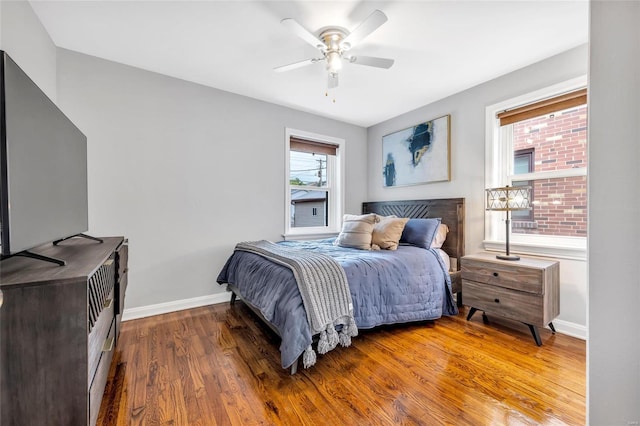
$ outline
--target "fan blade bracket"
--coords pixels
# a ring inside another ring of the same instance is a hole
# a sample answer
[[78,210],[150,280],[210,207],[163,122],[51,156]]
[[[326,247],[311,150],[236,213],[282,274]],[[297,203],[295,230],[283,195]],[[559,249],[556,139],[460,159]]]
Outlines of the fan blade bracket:
[[322,58],[310,58],[312,59],[308,59],[285,65],[279,66],[274,68],[274,71],[279,72],[289,71],[290,70],[299,68],[304,66],[314,64],[324,59]]
[[375,57],[365,56],[350,56],[343,58],[349,61],[349,63],[353,63],[359,65],[370,66],[380,68],[388,69],[396,62],[392,59]]

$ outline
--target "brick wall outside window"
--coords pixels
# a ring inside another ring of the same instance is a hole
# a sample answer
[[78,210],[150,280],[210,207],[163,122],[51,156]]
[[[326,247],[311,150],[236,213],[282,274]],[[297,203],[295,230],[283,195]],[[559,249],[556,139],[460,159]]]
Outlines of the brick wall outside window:
[[[519,122],[513,124],[513,151],[534,148],[534,172],[587,167],[586,141],[587,137],[587,110],[586,105],[548,115]],[[587,230],[587,199],[586,176],[536,180],[533,184],[534,214],[534,223],[521,222],[514,219],[513,226],[513,233],[572,236],[585,237]]]

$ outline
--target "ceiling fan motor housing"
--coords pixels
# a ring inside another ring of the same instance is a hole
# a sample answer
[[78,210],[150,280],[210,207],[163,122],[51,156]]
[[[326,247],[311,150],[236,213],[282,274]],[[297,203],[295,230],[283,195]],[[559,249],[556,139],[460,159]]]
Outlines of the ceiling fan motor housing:
[[343,47],[341,46],[341,42],[345,37],[345,32],[336,28],[330,28],[320,33],[320,38],[324,40],[325,46],[323,46],[324,54],[327,62],[326,69],[331,73],[336,73],[342,69],[342,55],[344,51]]

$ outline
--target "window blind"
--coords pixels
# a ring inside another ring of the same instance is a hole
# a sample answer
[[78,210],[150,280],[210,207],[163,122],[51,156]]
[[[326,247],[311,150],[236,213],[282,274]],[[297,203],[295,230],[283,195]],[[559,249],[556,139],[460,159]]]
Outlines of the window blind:
[[294,137],[290,137],[290,150],[293,151],[303,152],[317,154],[333,155],[334,157],[337,153],[338,146],[336,145],[326,143],[311,141]]
[[551,98],[543,100],[498,113],[497,116],[500,122],[500,126],[503,126],[528,119],[548,114],[577,106],[583,105],[587,103],[587,89],[585,88]]

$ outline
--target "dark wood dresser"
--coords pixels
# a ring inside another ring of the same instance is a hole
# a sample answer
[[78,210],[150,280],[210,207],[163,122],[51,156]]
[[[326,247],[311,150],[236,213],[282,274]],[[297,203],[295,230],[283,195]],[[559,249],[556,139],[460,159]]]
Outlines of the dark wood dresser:
[[73,238],[55,245],[49,244],[33,249],[34,252],[66,261],[66,266],[58,266],[52,263],[21,257],[6,258],[0,264],[0,288],[4,301],[0,309],[0,425],[92,425],[96,422],[120,325],[127,280],[128,244],[124,237],[106,237],[102,243],[82,238]]

